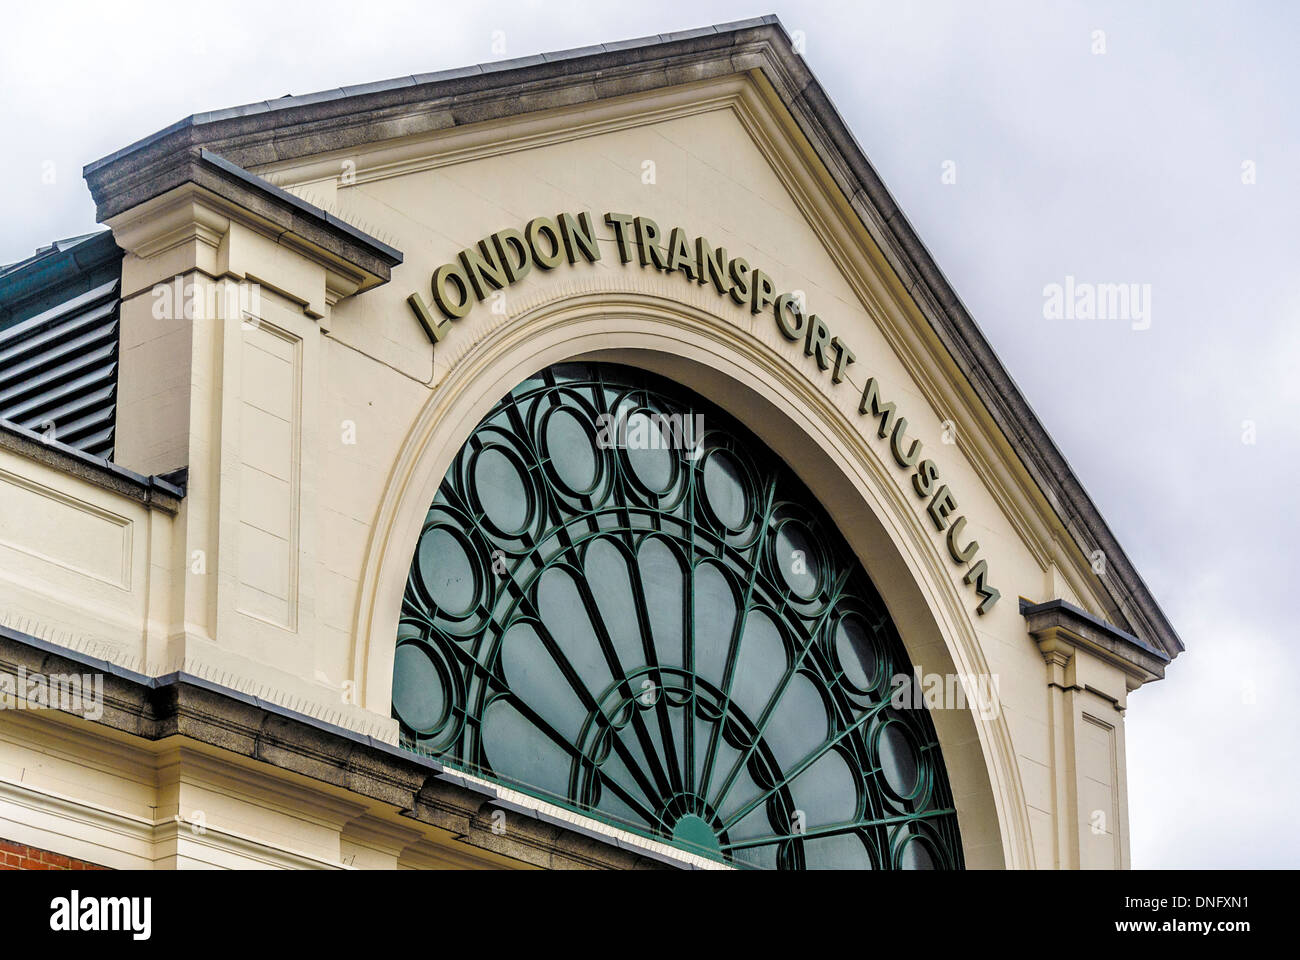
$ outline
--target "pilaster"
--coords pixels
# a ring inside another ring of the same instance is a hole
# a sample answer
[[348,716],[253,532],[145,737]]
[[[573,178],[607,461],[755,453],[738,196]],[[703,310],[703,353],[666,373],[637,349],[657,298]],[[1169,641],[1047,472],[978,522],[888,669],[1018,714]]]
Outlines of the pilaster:
[[1144,683],[1162,677],[1167,658],[1133,636],[1060,599],[1035,606],[1022,601],[1021,610],[1045,663],[1053,797],[1054,867],[1064,869],[1125,869],[1130,867],[1124,723],[1127,695]]

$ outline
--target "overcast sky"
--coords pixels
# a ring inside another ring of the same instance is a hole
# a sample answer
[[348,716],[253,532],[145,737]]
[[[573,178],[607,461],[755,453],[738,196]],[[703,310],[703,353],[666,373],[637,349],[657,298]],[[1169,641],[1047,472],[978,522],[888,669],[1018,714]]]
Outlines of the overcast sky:
[[[1297,505],[1300,321],[1300,12],[1286,3],[828,2],[507,3],[274,3],[225,0],[220,9],[174,3],[42,3],[7,5],[0,43],[0,211],[0,264],[24,258],[40,244],[97,229],[81,166],[191,113],[356,83],[777,13],[789,31],[803,31],[806,60],[1091,494],[1188,646],[1164,680],[1132,695],[1126,724],[1133,866],[1300,866],[1295,813],[1300,706],[1286,690],[1300,669],[1293,604],[1300,589],[1300,510]],[[1150,320],[1045,319],[1044,287],[1076,282],[1150,284]]]

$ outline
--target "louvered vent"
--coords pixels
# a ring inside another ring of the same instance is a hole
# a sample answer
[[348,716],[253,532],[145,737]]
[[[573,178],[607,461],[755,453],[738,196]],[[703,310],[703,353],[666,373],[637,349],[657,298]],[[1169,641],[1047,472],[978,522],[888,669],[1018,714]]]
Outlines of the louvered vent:
[[109,460],[113,458],[119,337],[118,280],[113,280],[23,321],[0,332],[0,417],[80,450]]

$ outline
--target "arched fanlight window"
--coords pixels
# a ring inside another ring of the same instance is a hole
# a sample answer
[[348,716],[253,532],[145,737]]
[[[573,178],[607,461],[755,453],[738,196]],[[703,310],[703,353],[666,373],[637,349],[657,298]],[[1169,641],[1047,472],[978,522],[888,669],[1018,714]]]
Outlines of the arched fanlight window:
[[548,368],[519,385],[491,411],[458,453],[428,513],[408,578],[395,656],[393,706],[405,747],[621,826],[743,867],[954,868],[963,866],[956,818],[935,732],[925,708],[891,703],[893,677],[911,674],[911,664],[879,595],[821,507],[783,463],[735,420],[676,384],[615,364],[568,364]]

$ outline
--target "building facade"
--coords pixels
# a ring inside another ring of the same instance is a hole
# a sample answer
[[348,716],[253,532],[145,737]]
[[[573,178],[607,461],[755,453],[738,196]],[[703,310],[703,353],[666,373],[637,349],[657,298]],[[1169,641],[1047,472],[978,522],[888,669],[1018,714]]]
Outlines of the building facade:
[[192,117],[85,167],[103,232],[56,244],[0,273],[0,839],[19,849],[109,868],[265,867],[1122,868],[1129,864],[1123,720],[1129,693],[1162,675],[1182,643],[775,18],[766,19],[281,99]]

